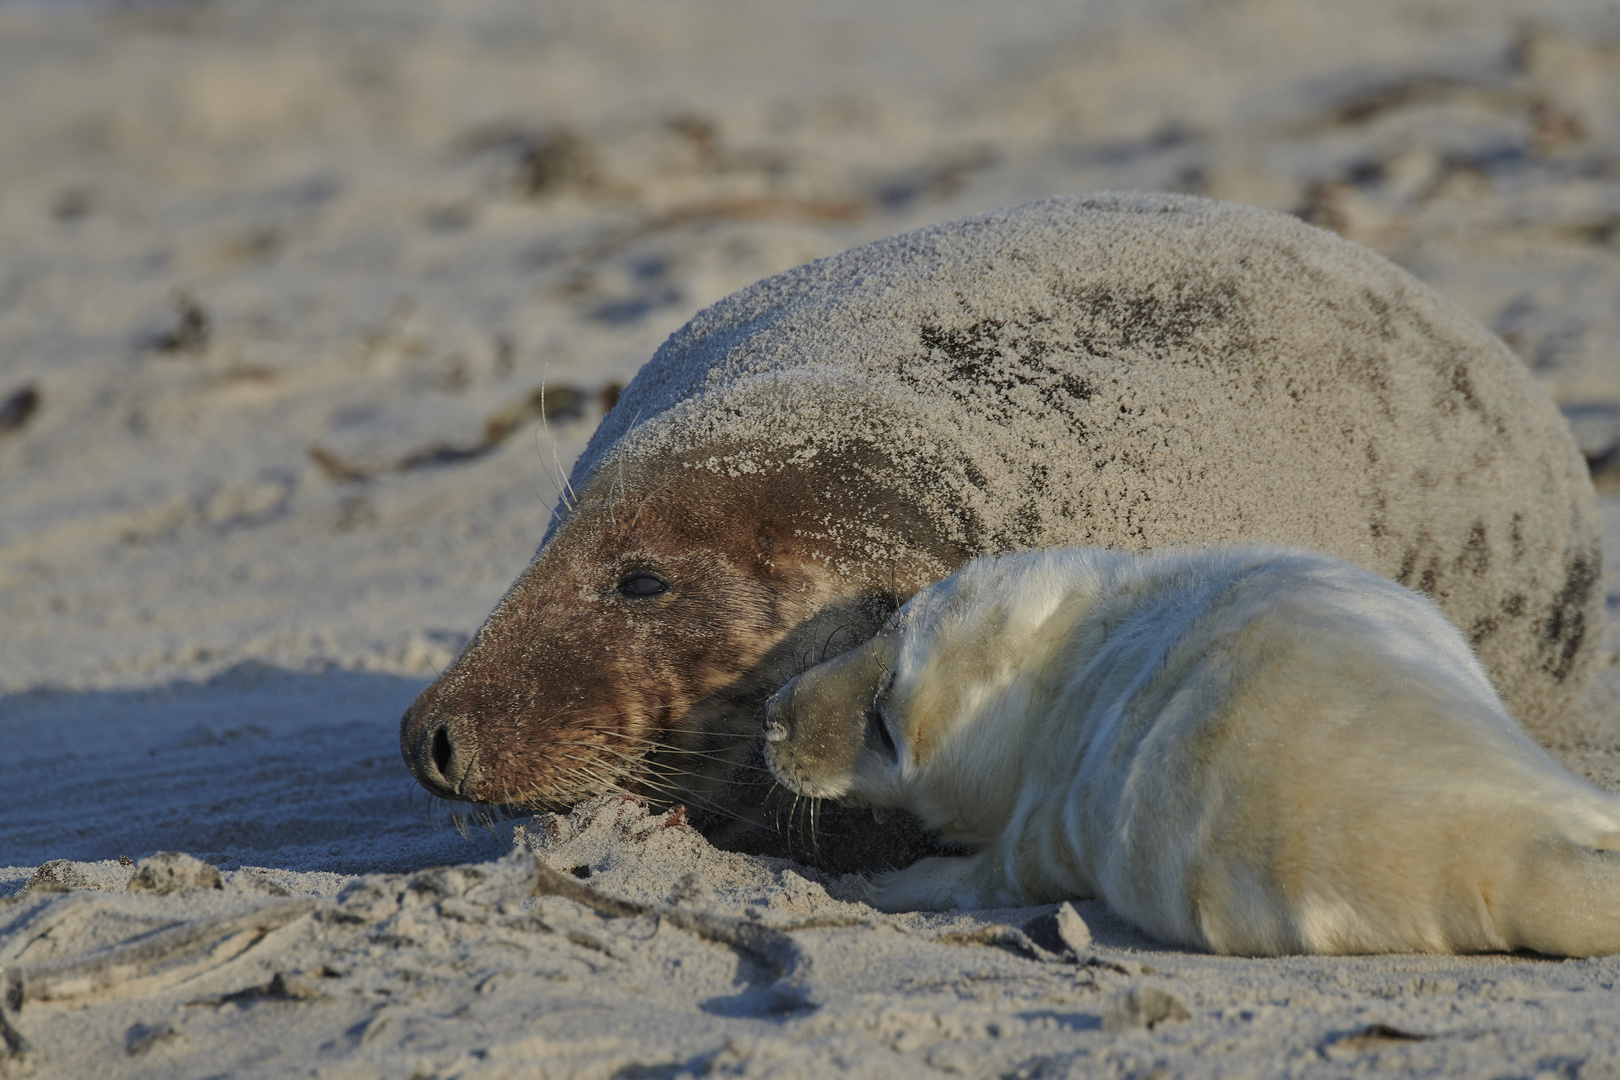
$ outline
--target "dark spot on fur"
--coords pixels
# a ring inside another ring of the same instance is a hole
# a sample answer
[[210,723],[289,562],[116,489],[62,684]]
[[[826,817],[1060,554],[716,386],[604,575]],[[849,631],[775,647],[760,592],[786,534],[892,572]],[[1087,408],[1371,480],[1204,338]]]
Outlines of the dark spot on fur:
[[[1065,393],[1077,400],[1084,401],[1089,401],[1095,393],[1095,389],[1089,382],[1082,378],[1071,374],[1061,374],[1058,380],[1059,385]],[[1083,428],[1077,427],[1076,434],[1083,434]]]
[[1370,397],[1387,419],[1393,420],[1395,415],[1389,375],[1389,358],[1383,353],[1357,353],[1346,349],[1341,351],[1329,377],[1337,382],[1356,381],[1365,386]]
[[1461,362],[1457,362],[1452,365],[1450,385],[1453,392],[1460,396],[1467,407],[1477,413],[1482,411],[1482,405],[1478,398],[1466,365]]
[[1389,302],[1369,288],[1363,291],[1363,298],[1374,317],[1377,333],[1386,340],[1395,338],[1396,334],[1391,319],[1391,306]]
[[1447,341],[1442,333],[1420,315],[1409,312],[1409,316],[1425,340],[1440,348],[1445,355],[1435,359],[1436,374],[1446,379],[1446,384],[1435,396],[1435,407],[1442,412],[1455,412],[1460,405],[1472,412],[1500,438],[1509,439],[1508,427],[1503,417],[1487,409],[1486,404],[1480,397],[1473,382],[1469,364],[1473,358],[1469,351],[1455,342]]
[[1387,522],[1387,496],[1378,493],[1374,501],[1376,509],[1369,516],[1369,531],[1372,537],[1376,539],[1384,537],[1388,533]]
[[[1039,326],[1053,321],[1049,314],[1030,312],[1027,322],[1010,322],[999,319],[983,319],[960,329],[926,324],[917,331],[924,353],[921,369],[931,378],[943,375],[958,400],[967,401],[979,387],[992,386],[1004,392],[1024,385],[1033,389],[1049,407],[1060,408],[1068,402],[1089,401],[1095,393],[1094,385],[1072,369],[1072,355],[1056,354],[1051,342],[1040,335]],[[900,377],[910,385],[917,385],[923,377],[910,365],[902,363]]]
[[1023,486],[1022,493],[1027,499],[1013,514],[1007,532],[1005,546],[1011,548],[1034,548],[1039,546],[1045,531],[1040,508],[1048,499],[1050,487],[1048,465],[1037,463],[1031,467],[1029,477]]
[[[956,534],[962,546],[964,556],[981,553],[987,550],[986,529],[982,518],[953,483],[948,468],[938,470],[930,469],[914,472],[910,479],[919,492],[946,509],[946,514],[956,523]],[[972,461],[963,456],[958,459],[962,477],[971,485],[982,491],[988,486],[988,480]]]
[[1426,531],[1420,531],[1413,541],[1412,545],[1404,551],[1396,581],[1433,599],[1440,600],[1449,596],[1449,591],[1440,587],[1440,583],[1445,570],[1443,555]]
[[1185,348],[1199,338],[1219,333],[1225,347],[1202,351],[1234,359],[1234,354],[1249,351],[1252,337],[1246,303],[1235,284],[1214,279],[1201,282],[1179,280],[1145,288],[1124,289],[1117,284],[1091,284],[1079,287],[1054,286],[1054,294],[1075,309],[1075,334],[1082,348],[1106,356],[1118,349],[1147,350],[1161,355]]
[[1518,617],[1524,613],[1527,597],[1521,593],[1514,593],[1503,602],[1503,613],[1511,617]]
[[953,374],[975,376],[982,374],[987,362],[1000,356],[1001,349],[999,332],[1005,324],[1001,320],[985,319],[964,329],[947,329],[937,326],[923,326],[919,332],[920,341],[927,350],[941,352],[951,362]]
[[1517,512],[1512,516],[1509,533],[1512,546],[1512,561],[1516,563],[1522,561],[1526,553],[1526,544],[1522,532],[1523,514]]
[[1499,621],[1494,616],[1485,616],[1476,620],[1469,629],[1468,638],[1470,644],[1476,648],[1499,628]]
[[1013,542],[1009,546],[1015,548],[1032,548],[1036,546],[1043,531],[1039,511],[1034,503],[1025,503],[1013,513],[1008,529],[1009,537]]
[[1586,607],[1600,576],[1598,560],[1591,552],[1573,555],[1566,564],[1564,584],[1555,598],[1550,612],[1539,628],[1543,641],[1552,651],[1542,665],[1558,682],[1564,681],[1573,669],[1586,633]]
[[1469,538],[1456,561],[1456,568],[1460,571],[1466,570],[1477,576],[1483,576],[1488,570],[1490,563],[1490,552],[1488,544],[1486,527],[1483,521],[1476,520],[1470,531]]

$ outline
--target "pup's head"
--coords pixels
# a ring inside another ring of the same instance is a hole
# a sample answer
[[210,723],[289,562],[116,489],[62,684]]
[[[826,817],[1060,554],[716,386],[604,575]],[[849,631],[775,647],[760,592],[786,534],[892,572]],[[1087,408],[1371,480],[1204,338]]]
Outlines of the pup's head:
[[765,708],[766,757],[773,774],[793,792],[816,797],[853,798],[861,802],[889,805],[878,795],[886,780],[901,769],[908,749],[906,714],[895,697],[894,658],[905,632],[902,623],[893,620],[864,644],[793,679],[768,701]]
[[764,715],[767,762],[779,780],[796,793],[881,806],[911,805],[910,790],[972,751],[956,734],[985,716],[1036,657],[1053,649],[1069,619],[1052,620],[1061,607],[1077,612],[1095,592],[1089,552],[1051,551],[984,557],[967,564],[955,575],[920,591],[867,643],[794,678],[767,702]]

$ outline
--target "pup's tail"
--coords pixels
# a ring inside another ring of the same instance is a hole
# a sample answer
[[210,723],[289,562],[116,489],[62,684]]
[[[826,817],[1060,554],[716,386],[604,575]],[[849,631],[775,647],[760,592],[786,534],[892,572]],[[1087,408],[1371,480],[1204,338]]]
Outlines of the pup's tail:
[[1506,936],[1515,946],[1550,955],[1579,957],[1620,953],[1620,833],[1608,833],[1599,837],[1594,847],[1559,837],[1541,841],[1521,862],[1502,911],[1498,915]]

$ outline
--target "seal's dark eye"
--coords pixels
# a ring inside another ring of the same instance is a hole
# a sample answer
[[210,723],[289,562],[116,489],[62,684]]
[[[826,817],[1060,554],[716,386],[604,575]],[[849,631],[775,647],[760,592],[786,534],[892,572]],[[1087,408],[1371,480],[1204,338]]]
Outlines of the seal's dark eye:
[[667,591],[668,587],[667,583],[653,575],[645,573],[634,573],[621,580],[618,587],[620,593],[628,597],[639,598],[656,596]]

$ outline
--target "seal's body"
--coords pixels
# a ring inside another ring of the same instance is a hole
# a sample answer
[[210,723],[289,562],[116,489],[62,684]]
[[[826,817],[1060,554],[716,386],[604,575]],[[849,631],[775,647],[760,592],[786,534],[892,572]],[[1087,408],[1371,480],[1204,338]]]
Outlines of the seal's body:
[[792,680],[766,707],[767,755],[775,775],[796,792],[911,810],[953,839],[981,847],[973,856],[928,859],[872,881],[872,902],[889,910],[1017,905],[1096,896],[1159,939],[1234,954],[1441,952],[1529,949],[1560,956],[1620,952],[1620,800],[1570,775],[1524,734],[1508,714],[1463,637],[1422,597],[1370,573],[1318,555],[1275,549],[1237,548],[1144,557],[1088,548],[985,557],[916,595],[873,640]]
[[758,706],[797,670],[864,640],[906,597],[980,553],[1084,544],[1137,551],[1215,543],[1282,543],[1325,551],[1424,592],[1467,634],[1511,708],[1533,729],[1566,714],[1580,688],[1601,613],[1597,521],[1586,467],[1556,409],[1499,341],[1411,277],[1376,255],[1288,216],[1177,195],[1104,195],[1052,200],[905,234],[768,278],[702,312],[660,348],[604,419],[572,473],[571,490],[538,554],[458,660],[418,700],[403,720],[402,751],[421,783],[445,797],[554,809],[611,789],[698,804],[722,798],[712,788],[757,734]]

